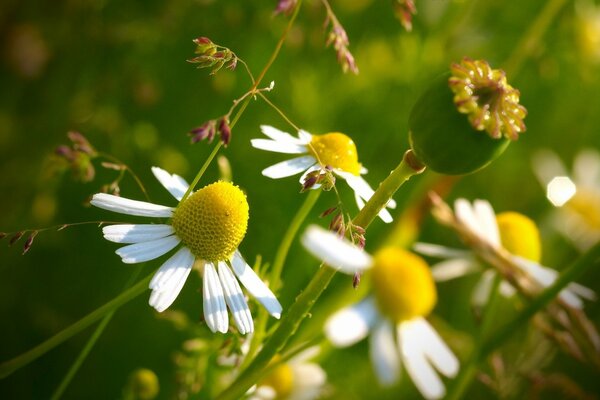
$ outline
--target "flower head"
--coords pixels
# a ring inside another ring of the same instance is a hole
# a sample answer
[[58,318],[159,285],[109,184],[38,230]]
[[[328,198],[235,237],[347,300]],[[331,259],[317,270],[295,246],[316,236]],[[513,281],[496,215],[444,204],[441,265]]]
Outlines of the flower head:
[[370,270],[372,274],[374,294],[356,305],[336,313],[326,322],[325,333],[333,344],[341,347],[351,345],[366,337],[370,331],[370,352],[372,363],[382,384],[388,385],[397,381],[402,364],[420,392],[426,399],[439,399],[445,394],[445,387],[436,370],[448,377],[454,377],[459,369],[458,360],[438,334],[425,318],[435,305],[437,296],[434,282],[428,267],[424,260],[412,253],[396,248],[383,248],[372,256],[331,232],[312,225],[302,237],[305,248],[324,262],[346,273],[352,274],[357,271]]
[[253,319],[238,281],[275,317],[279,318],[282,308],[274,295],[244,260],[237,248],[245,236],[248,220],[248,205],[245,194],[235,185],[221,181],[205,186],[181,201],[189,186],[185,180],[178,175],[174,175],[154,166],[152,172],[165,188],[180,202],[176,208],[123,198],[102,193],[93,196],[90,204],[103,209],[129,215],[171,219],[169,224],[128,224],[110,225],[103,228],[104,238],[110,241],[129,244],[116,251],[124,263],[138,263],[152,260],[161,256],[182,244],[176,252],[157,271],[150,283],[151,294],[149,304],[160,312],[166,310],[176,299],[194,265],[199,269],[203,276],[203,306],[205,319],[211,331],[227,332],[229,325],[227,307],[231,310],[238,330],[243,334],[253,331]]
[[[262,175],[275,179],[283,178],[304,172],[299,181],[304,187],[308,178],[311,188],[319,188],[318,181],[322,170],[325,175],[330,172],[345,180],[354,191],[357,204],[361,209],[375,192],[360,175],[367,172],[359,162],[356,146],[352,139],[343,133],[337,132],[328,133],[323,135],[313,135],[303,130],[299,130],[297,138],[270,126],[262,125],[261,130],[270,139],[252,139],[251,143],[256,148],[274,152],[292,154],[301,154],[302,156],[281,162],[262,170]],[[392,218],[388,210],[384,209],[378,214],[384,222],[391,222]],[[391,199],[386,207],[395,208],[395,202]]]

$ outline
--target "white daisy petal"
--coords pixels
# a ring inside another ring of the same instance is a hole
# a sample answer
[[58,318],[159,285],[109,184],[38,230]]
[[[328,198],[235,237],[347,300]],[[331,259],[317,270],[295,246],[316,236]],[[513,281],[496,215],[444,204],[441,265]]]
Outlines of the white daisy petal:
[[262,173],[265,176],[273,179],[277,179],[291,176],[302,172],[316,163],[316,159],[311,156],[304,156],[284,161],[273,165],[263,170]]
[[128,199],[104,193],[99,193],[94,195],[90,203],[95,206],[110,211],[130,215],[138,216],[157,217],[171,217],[173,213],[173,208],[141,201]]
[[473,258],[455,258],[440,262],[431,266],[431,271],[434,281],[441,282],[458,278],[481,270]]
[[218,273],[224,292],[226,302],[233,315],[237,327],[241,334],[252,333],[254,328],[253,321],[249,308],[241,288],[232,272],[225,262],[218,262]]
[[420,331],[412,329],[413,325],[409,321],[398,325],[398,335],[402,361],[408,374],[421,394],[427,399],[438,399],[444,396],[445,392],[445,388],[443,383],[426,357],[424,348],[427,344],[421,343]]
[[374,298],[370,297],[355,305],[341,310],[332,315],[327,321],[325,325],[325,333],[330,342],[335,346],[340,347],[344,347],[349,346],[365,338],[368,334],[370,329],[374,324],[378,316]]
[[326,380],[326,373],[320,366],[314,363],[306,363],[293,366],[292,370],[294,386],[294,391],[287,396],[285,400],[310,400],[319,398],[319,395]]
[[364,251],[355,246],[345,239],[341,238],[334,233],[315,225],[310,225],[303,235],[301,240],[305,248],[316,257],[320,259],[325,263],[347,274],[353,274],[364,270],[371,267],[372,263],[372,258]]
[[446,376],[451,378],[456,376],[459,369],[459,362],[457,358],[437,332],[424,318],[417,318],[411,321],[414,330],[418,332],[423,344],[423,349],[426,355],[436,369]]
[[488,242],[497,247],[500,246],[500,236],[495,213],[491,205],[488,201],[478,199],[473,202],[473,210],[479,222],[479,225],[484,233],[484,237]]
[[[334,171],[341,176],[347,181],[349,186],[363,199],[367,201],[371,198],[374,193],[374,191],[366,180],[361,176],[357,176],[347,172],[338,170]],[[390,199],[386,205],[386,207],[393,209],[396,208],[396,203],[394,199]]]
[[372,363],[375,368],[376,374],[381,384],[387,386],[391,385],[398,380],[400,368],[400,362],[398,350],[395,343],[393,329],[389,321],[384,319],[379,322],[374,328],[371,334],[369,342],[370,348],[370,355]]
[[187,271],[188,275],[194,263],[195,258],[188,248],[184,246],[180,249],[164,263],[154,275],[149,285],[149,288],[155,290],[160,290],[166,287],[174,286],[174,282],[177,282],[182,275],[184,275],[184,271]]
[[173,249],[181,241],[176,235],[170,236],[145,242],[137,243],[122,247],[116,250],[115,253],[119,255],[124,263],[130,264],[148,261],[159,257]]
[[290,144],[297,145],[301,145],[305,144],[303,141],[293,136],[286,132],[284,132],[271,126],[265,125],[261,125],[260,127],[263,134],[264,134],[271,139],[277,142]]
[[567,286],[568,290],[569,290],[575,294],[583,298],[592,301],[596,301],[597,297],[596,293],[591,289],[580,284],[573,282]]
[[471,295],[471,306],[474,308],[480,309],[484,307],[487,302],[489,298],[492,287],[492,284],[495,277],[495,271],[488,269],[482,273],[480,278],[476,284],[474,289]]
[[185,274],[181,275],[179,280],[175,281],[173,285],[164,288],[160,290],[153,290],[150,297],[149,301],[149,305],[156,309],[157,312],[162,312],[168,308],[175,300],[179,294],[183,287],[191,269],[188,269]]
[[575,158],[573,166],[573,177],[578,184],[589,187],[598,187],[600,180],[600,153],[596,150],[589,148],[580,151]]
[[312,135],[306,131],[305,131],[301,129],[298,133],[299,140],[304,144],[309,144],[312,140]]
[[185,180],[179,176],[174,174],[171,174],[164,170],[158,167],[152,167],[152,171],[155,176],[159,181],[177,200],[181,200],[181,199],[187,190],[189,186]]
[[389,223],[393,222],[393,218],[389,212],[386,208],[383,208],[378,214],[379,218],[385,223]]
[[471,205],[465,198],[460,198],[455,201],[455,206],[454,204],[456,218],[463,224],[467,226],[474,233],[482,238],[485,233],[482,229]]
[[[306,169],[306,170],[301,176],[299,180],[299,182],[302,186],[303,185],[307,175],[312,172],[321,169],[320,165],[316,164]],[[317,189],[321,187],[321,185],[319,184],[314,184],[311,189]]]
[[470,257],[471,253],[470,251],[456,249],[434,244],[418,242],[413,245],[413,250],[424,255],[432,257],[443,258],[466,258]]
[[208,262],[204,265],[203,288],[203,308],[205,320],[209,328],[213,332],[217,332],[226,333],[228,329],[228,318],[224,296],[220,281],[217,273],[212,263]]
[[255,299],[259,301],[272,316],[279,319],[283,308],[273,293],[245,261],[237,249],[231,260],[231,264],[234,272],[242,284]]
[[136,243],[154,240],[168,236],[174,233],[173,229],[170,225],[164,224],[119,224],[113,225],[104,226],[102,230],[104,238],[107,240],[118,243]]
[[266,139],[252,139],[251,143],[253,147],[264,150],[273,152],[291,154],[300,154],[307,153],[308,151],[305,145],[295,144],[288,143],[275,141]]

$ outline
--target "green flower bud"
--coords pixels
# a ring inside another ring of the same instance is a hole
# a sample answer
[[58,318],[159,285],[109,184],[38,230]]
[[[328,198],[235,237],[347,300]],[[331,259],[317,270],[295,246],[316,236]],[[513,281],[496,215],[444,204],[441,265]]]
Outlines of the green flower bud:
[[409,138],[412,150],[418,159],[432,170],[443,174],[456,175],[472,173],[486,166],[503,152],[511,140],[516,140],[521,132],[525,131],[523,120],[526,114],[525,108],[519,104],[519,92],[508,84],[503,70],[492,70],[486,61],[474,61],[466,58],[459,64],[452,64],[452,74],[445,74],[437,78],[413,106],[409,119]]
[[125,400],[151,400],[157,397],[159,390],[159,384],[157,376],[152,370],[141,368],[134,371],[130,376],[129,381],[124,391],[123,396]]

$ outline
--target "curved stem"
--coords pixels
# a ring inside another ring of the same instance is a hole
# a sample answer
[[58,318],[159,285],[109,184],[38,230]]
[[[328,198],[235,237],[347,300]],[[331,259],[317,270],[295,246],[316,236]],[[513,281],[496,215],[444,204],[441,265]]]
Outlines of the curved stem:
[[152,273],[127,290],[123,292],[113,299],[78,321],[32,349],[10,360],[0,364],[0,378],[4,378],[33,361],[89,326],[107,314],[115,310],[147,290],[148,285],[154,273]]

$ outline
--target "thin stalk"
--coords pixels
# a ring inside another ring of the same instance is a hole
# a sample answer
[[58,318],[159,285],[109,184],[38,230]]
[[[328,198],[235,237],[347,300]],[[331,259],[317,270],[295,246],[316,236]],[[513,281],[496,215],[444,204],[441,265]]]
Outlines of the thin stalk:
[[[108,324],[110,322],[116,311],[115,309],[104,316],[80,353],[74,362],[71,366],[56,390],[52,395],[51,400],[59,400],[62,396],[75,375],[87,357]],[[122,289],[124,290],[130,287],[138,276],[141,271],[141,265],[138,265]]]
[[120,294],[110,301],[84,317],[78,321],[37,346],[22,354],[10,360],[0,364],[0,378],[4,378],[33,361],[89,326],[103,317],[107,314],[115,310],[147,290],[148,285],[154,273],[152,273],[141,280],[133,286]]
[[186,192],[182,198],[180,202],[181,203],[187,199],[195,187],[214,158],[223,144],[220,140],[219,140],[197,174],[193,181],[188,188]]
[[[215,400],[235,400],[241,398],[247,390],[263,376],[272,358],[281,351],[287,342],[294,334],[302,321],[308,314],[312,307],[329,284],[337,270],[328,267],[321,266],[309,283],[305,290],[299,295],[289,309],[283,316],[279,325],[272,335],[266,342],[263,348],[245,370],[236,378],[234,382],[219,395]],[[410,149],[405,154],[397,168],[384,180],[371,198],[353,221],[356,225],[359,220],[360,226],[367,227],[387,203],[391,197],[411,176],[421,172],[425,169],[416,161]]]

